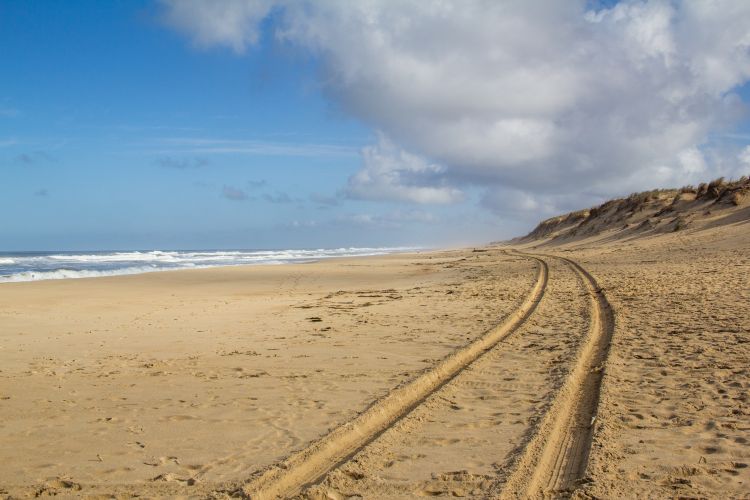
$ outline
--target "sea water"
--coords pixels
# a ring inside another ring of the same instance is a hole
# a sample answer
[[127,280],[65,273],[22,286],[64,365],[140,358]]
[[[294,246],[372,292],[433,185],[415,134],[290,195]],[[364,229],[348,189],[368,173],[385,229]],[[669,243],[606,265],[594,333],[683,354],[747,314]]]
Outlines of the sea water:
[[82,278],[140,273],[169,270],[252,264],[276,264],[310,262],[325,258],[379,255],[416,249],[403,247],[369,248],[353,248],[293,250],[241,250],[139,251],[29,252],[0,252],[0,283],[54,279]]

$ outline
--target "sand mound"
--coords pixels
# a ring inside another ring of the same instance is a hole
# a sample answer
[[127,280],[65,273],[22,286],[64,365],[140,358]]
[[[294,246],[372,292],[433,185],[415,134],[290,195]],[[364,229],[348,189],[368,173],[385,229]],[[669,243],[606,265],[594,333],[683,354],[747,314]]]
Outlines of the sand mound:
[[726,181],[722,178],[696,186],[688,186],[678,189],[661,189],[632,194],[628,197],[611,200],[590,209],[577,211],[545,220],[526,236],[511,241],[516,244],[539,242],[543,244],[556,244],[597,237],[615,240],[681,231],[687,229],[701,229],[750,219],[750,179],[743,177],[735,181]]

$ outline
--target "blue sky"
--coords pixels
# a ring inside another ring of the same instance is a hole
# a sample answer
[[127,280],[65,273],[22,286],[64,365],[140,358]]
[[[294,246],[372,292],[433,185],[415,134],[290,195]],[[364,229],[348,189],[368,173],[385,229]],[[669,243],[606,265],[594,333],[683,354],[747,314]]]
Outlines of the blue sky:
[[[558,210],[577,208],[618,193],[597,183],[573,188],[559,180],[587,167],[561,160],[558,166],[524,153],[549,147],[533,138],[547,136],[548,126],[534,118],[540,111],[523,108],[493,121],[504,135],[483,137],[470,129],[465,138],[457,136],[483,111],[459,94],[454,104],[439,92],[439,78],[421,88],[417,72],[386,74],[402,54],[386,51],[370,52],[366,30],[324,24],[340,12],[325,12],[300,19],[289,6],[279,5],[231,30],[221,29],[221,2],[52,2],[1,1],[0,10],[0,249],[258,248],[465,244],[513,236]],[[735,157],[748,142],[746,116],[725,117],[728,97],[748,101],[745,73],[718,89],[709,116],[692,117],[696,131],[675,150],[643,153],[618,142],[612,144],[624,164],[603,176],[609,181],[624,178],[621,191],[642,186],[627,177],[628,162],[653,160],[660,165],[686,152],[699,151],[702,167],[677,166],[668,174],[649,177],[642,185],[668,183],[684,172],[705,177],[739,169],[723,156]],[[415,68],[439,62],[411,47],[405,48]],[[412,10],[397,15],[414,17],[414,29],[436,17]],[[475,40],[455,39],[455,51],[476,54]],[[565,93],[562,105],[555,99],[550,109],[588,106]],[[509,107],[482,95],[493,114]],[[330,40],[311,39],[312,27],[333,35]],[[575,125],[585,135],[597,116]],[[731,152],[715,151],[714,145],[729,142]],[[496,88],[514,88],[513,83],[498,78]],[[573,151],[586,141],[579,137],[568,146]],[[212,23],[206,7],[217,11],[218,21]],[[581,4],[576,20],[591,7]],[[258,43],[246,42],[253,32],[259,36]],[[534,136],[513,136],[531,128]],[[554,115],[550,123],[560,124],[563,115]],[[512,63],[524,67],[523,53]],[[526,149],[511,152],[518,143]]]
[[[377,203],[337,200],[336,193],[359,166],[359,150],[373,138],[371,129],[342,113],[321,95],[315,79],[317,61],[311,57],[273,46],[239,55],[222,49],[196,49],[178,34],[163,27],[159,6],[149,2],[85,2],[69,3],[43,2],[2,2],[0,9],[0,45],[3,49],[0,89],[0,166],[4,178],[0,190],[0,249],[195,248],[250,248],[412,244],[446,242],[452,238],[429,234],[431,229],[383,223],[374,235],[372,227],[356,223],[364,217],[404,213],[407,219],[412,207]],[[242,191],[246,199],[229,199],[225,194]]]

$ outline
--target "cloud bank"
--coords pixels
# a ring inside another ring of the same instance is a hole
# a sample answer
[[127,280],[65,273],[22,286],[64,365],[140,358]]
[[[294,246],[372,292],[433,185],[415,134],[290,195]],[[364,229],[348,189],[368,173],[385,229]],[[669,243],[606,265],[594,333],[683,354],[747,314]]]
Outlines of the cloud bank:
[[730,132],[748,110],[735,90],[750,80],[750,2],[742,0],[690,1],[624,1],[610,8],[591,9],[586,1],[551,2],[538,0],[510,1],[339,1],[167,0],[166,18],[200,45],[223,45],[239,52],[259,42],[259,23],[273,11],[275,38],[314,54],[323,61],[321,86],[334,102],[378,131],[378,143],[363,149],[361,170],[350,178],[344,190],[349,197],[429,203],[450,203],[462,200],[464,190],[477,187],[486,193],[482,205],[502,213],[507,199],[529,210],[555,210],[572,199],[580,201],[644,188],[693,182],[717,175],[734,176],[747,169],[742,144],[717,142],[710,138]]

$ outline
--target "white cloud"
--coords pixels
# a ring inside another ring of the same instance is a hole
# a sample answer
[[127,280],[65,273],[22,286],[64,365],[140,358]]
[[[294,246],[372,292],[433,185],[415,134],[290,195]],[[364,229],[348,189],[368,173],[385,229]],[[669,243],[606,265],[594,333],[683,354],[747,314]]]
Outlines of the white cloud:
[[480,202],[481,206],[500,216],[512,217],[514,219],[532,223],[570,208],[564,197],[554,196],[537,197],[525,191],[511,188],[498,187],[491,190],[486,191]]
[[750,146],[747,146],[742,150],[738,156],[738,158],[741,163],[746,169],[750,169]]
[[256,44],[259,38],[259,24],[270,12],[274,2],[270,0],[162,0],[167,7],[165,21],[172,26],[191,35],[196,45],[206,47],[217,44],[227,45],[240,54],[247,46]]
[[686,180],[691,180],[705,173],[708,167],[704,156],[698,149],[693,147],[682,151],[678,156],[679,163],[682,168],[682,174]]
[[646,64],[649,58],[658,58],[667,66],[671,65],[672,58],[676,52],[675,42],[671,27],[676,11],[668,1],[651,1],[649,2],[627,2],[618,4],[610,9],[604,9],[597,12],[589,11],[584,17],[588,22],[610,24],[606,29],[618,32],[624,41],[623,47],[633,62]]
[[391,141],[381,134],[377,144],[363,149],[362,154],[364,167],[350,178],[345,193],[351,198],[404,201],[441,204],[455,202],[463,198],[463,193],[457,189],[440,185],[439,179],[444,172],[444,168],[429,162],[423,158],[400,149]]
[[[732,90],[750,80],[750,2],[740,0],[671,2],[666,0],[624,1],[607,10],[587,11],[586,1],[494,0],[424,2],[420,0],[382,1],[280,1],[275,36],[312,52],[324,61],[322,87],[342,108],[384,133],[378,144],[363,150],[363,169],[350,179],[347,189],[350,196],[429,203],[457,202],[466,185],[513,191],[525,207],[543,203],[545,197],[578,195],[582,205],[598,197],[706,177],[736,168],[736,154],[704,153],[711,133],[730,131],[746,106]],[[269,9],[268,3],[247,0],[240,17],[223,27],[226,3],[168,4],[169,15],[179,12],[182,25],[201,43],[223,44],[239,50],[256,40],[258,18]]]

